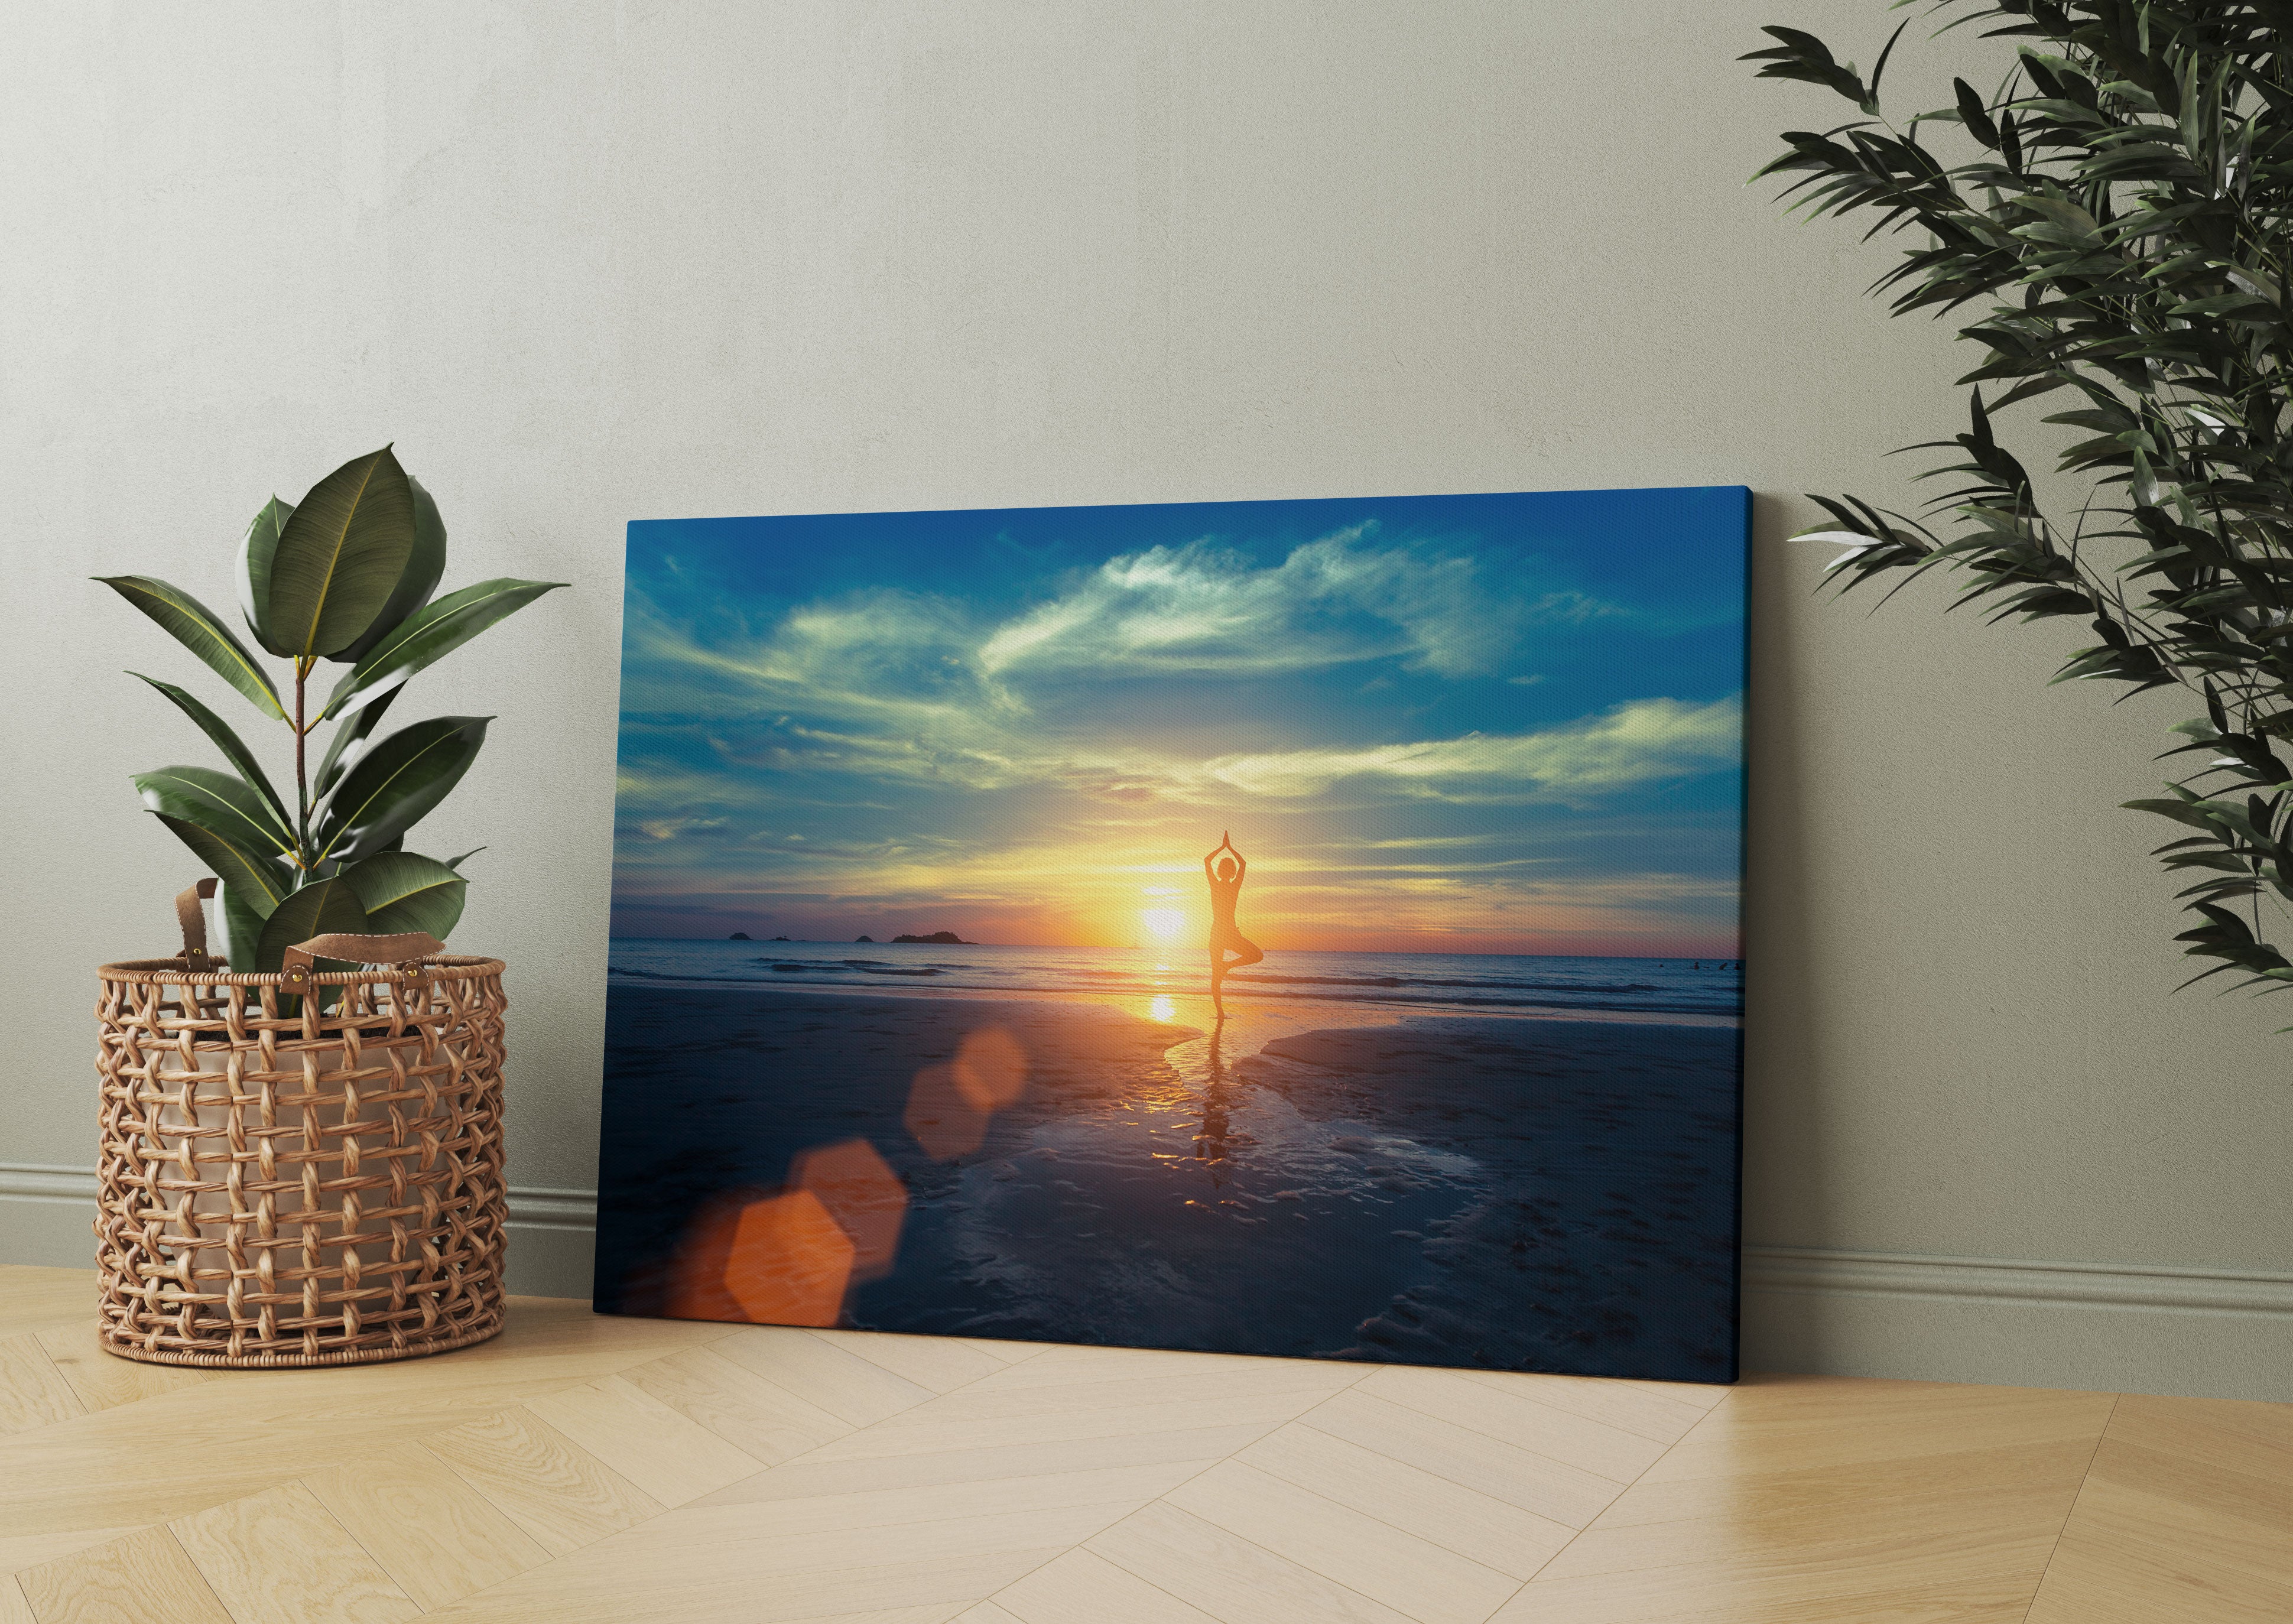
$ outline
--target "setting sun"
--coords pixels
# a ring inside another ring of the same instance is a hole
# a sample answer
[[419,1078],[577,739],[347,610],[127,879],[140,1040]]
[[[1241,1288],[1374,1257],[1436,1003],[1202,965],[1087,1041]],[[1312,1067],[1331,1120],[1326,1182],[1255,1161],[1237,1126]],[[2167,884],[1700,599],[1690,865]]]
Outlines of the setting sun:
[[1185,928],[1185,914],[1180,908],[1159,907],[1142,910],[1139,919],[1146,933],[1157,941],[1168,942],[1175,939]]

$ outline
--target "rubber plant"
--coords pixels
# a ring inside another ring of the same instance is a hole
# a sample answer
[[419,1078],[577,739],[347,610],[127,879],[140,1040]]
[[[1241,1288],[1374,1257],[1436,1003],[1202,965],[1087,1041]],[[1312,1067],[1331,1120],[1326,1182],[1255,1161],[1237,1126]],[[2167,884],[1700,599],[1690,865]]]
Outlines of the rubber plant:
[[[1759,75],[1827,86],[1853,106],[1854,116],[1830,130],[1786,132],[1787,150],[1754,177],[1780,175],[1809,215],[1865,215],[1872,234],[1908,233],[1905,254],[1874,284],[1894,314],[1950,314],[1981,359],[1959,382],[1969,390],[1967,428],[1951,438],[1907,449],[1943,454],[1924,475],[1947,485],[1916,517],[1849,497],[1814,497],[1831,518],[1801,537],[1843,546],[1827,568],[1843,589],[1942,569],[1963,586],[1951,605],[1981,605],[1995,620],[2075,618],[2093,629],[2055,678],[2185,691],[2199,714],[2162,758],[2192,757],[2161,797],[2125,803],[2184,826],[2156,856],[2190,884],[2180,895],[2199,922],[2178,937],[2188,954],[2261,992],[2293,984],[2293,962],[2266,938],[2293,891],[2293,791],[2284,753],[2293,735],[2293,60],[2279,35],[2293,20],[2285,0],[1941,0],[1939,33],[1970,25],[2002,43],[1999,80],[1988,89],[1957,79],[1952,106],[1897,118],[1882,105],[1880,79],[1908,21],[1895,29],[1867,80],[1811,33],[1770,27]],[[2057,444],[2071,498],[2049,513],[2002,434],[2001,412],[2032,402]]]
[[[407,832],[450,792],[479,753],[490,718],[447,715],[376,735],[409,678],[561,583],[497,578],[433,597],[446,565],[447,534],[434,501],[385,447],[328,474],[294,507],[272,498],[249,524],[236,556],[239,608],[256,646],[290,664],[287,694],[223,617],[179,587],[141,574],[99,578],[170,633],[266,718],[291,730],[295,780],[291,805],[233,727],[185,688],[137,673],[205,734],[229,767],[170,766],[133,775],[146,808],[220,880],[218,916],[231,970],[276,971],[286,947],[324,932],[425,932],[444,940],[464,911],[463,856],[442,860],[406,850]],[[320,699],[312,687],[323,662],[344,668]],[[331,723],[331,735],[314,767],[310,761],[312,734]]]

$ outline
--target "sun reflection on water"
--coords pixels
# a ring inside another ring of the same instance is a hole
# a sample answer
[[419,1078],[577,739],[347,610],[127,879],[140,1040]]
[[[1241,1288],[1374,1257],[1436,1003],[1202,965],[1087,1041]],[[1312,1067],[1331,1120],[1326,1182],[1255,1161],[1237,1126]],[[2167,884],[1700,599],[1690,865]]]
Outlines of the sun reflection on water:
[[1157,995],[1151,1001],[1150,1011],[1151,1018],[1159,1022],[1171,1022],[1175,1017],[1175,1005],[1172,997],[1167,995]]

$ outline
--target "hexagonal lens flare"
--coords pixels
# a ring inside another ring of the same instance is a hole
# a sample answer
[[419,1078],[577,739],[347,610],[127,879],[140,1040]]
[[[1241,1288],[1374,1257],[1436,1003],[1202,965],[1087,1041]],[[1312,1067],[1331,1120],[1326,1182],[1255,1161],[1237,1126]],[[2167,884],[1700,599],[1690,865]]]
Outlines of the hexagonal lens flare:
[[891,1271],[907,1206],[906,1190],[897,1175],[866,1140],[855,1139],[802,1153],[794,1163],[790,1183],[815,1198],[853,1246],[849,1275],[854,1281],[879,1278]]
[[926,1068],[915,1076],[903,1121],[912,1137],[936,1160],[952,1160],[979,1149],[993,1112],[1016,1102],[1024,1091],[1028,1069],[1025,1052],[1017,1038],[1002,1027],[989,1027],[966,1034],[952,1063]]

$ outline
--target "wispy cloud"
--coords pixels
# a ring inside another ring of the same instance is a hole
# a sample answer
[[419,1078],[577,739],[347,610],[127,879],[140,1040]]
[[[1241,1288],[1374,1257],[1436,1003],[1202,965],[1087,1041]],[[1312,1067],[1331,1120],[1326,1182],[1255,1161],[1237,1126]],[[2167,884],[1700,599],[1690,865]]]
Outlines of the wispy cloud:
[[814,743],[881,758],[875,765],[892,776],[910,776],[921,755],[982,758],[935,763],[928,771],[1001,782],[1006,743],[1034,711],[1030,687],[1147,677],[1224,678],[1304,674],[1379,660],[1452,678],[1487,673],[1511,655],[1525,627],[1571,624],[1625,612],[1571,589],[1524,597],[1488,577],[1477,561],[1420,542],[1380,544],[1374,523],[1351,526],[1296,547],[1267,567],[1212,538],[1124,553],[1066,582],[1046,602],[999,618],[949,597],[880,587],[802,604],[761,631],[703,631],[633,590],[627,714],[689,710],[698,685],[717,718],[797,711],[815,729]]
[[[1416,667],[1451,676],[1486,670],[1506,652],[1526,610],[1480,573],[1474,560],[1405,546],[1376,544],[1376,526],[1365,523],[1294,548],[1278,564],[1260,567],[1246,555],[1207,537],[1177,547],[1157,547],[1109,559],[1051,600],[996,629],[978,651],[982,668],[997,675],[1031,672],[1255,674],[1311,670],[1396,656]],[[1574,616],[1578,604],[1553,605]]]
[[959,719],[980,710],[1009,708],[1010,696],[983,682],[974,653],[983,634],[962,605],[943,597],[891,589],[872,589],[798,605],[763,635],[702,633],[637,590],[630,593],[628,640],[633,683],[623,709],[641,714],[652,708],[690,713],[696,682],[705,685],[712,713],[720,716],[789,707],[815,719],[868,720],[909,727],[920,720]]
[[688,816],[675,816],[638,820],[635,826],[648,838],[657,841],[672,840],[689,831],[721,828],[726,820],[723,818],[699,818]]
[[1203,776],[1248,794],[1286,799],[1318,796],[1349,780],[1382,783],[1404,793],[1429,796],[1531,789],[1568,796],[1610,792],[1659,779],[1685,776],[1734,764],[1740,751],[1740,707],[1734,698],[1694,706],[1666,697],[1631,702],[1565,727],[1516,735],[1471,735],[1462,738],[1390,744],[1364,750],[1311,750],[1224,758],[1203,765]]
[[1338,791],[1355,808],[1432,799],[1465,804],[1547,800],[1581,805],[1647,784],[1686,778],[1736,767],[1740,759],[1740,703],[1733,697],[1701,704],[1656,696],[1555,727],[1518,735],[1474,734],[1359,748],[1314,748],[1197,759],[1114,740],[1065,738],[1030,732],[1024,718],[965,717],[959,738],[832,730],[776,717],[734,737],[709,740],[714,770],[623,768],[619,796],[624,816],[656,840],[689,829],[719,828],[725,819],[694,815],[778,798],[773,786],[785,775],[831,775],[889,786],[979,792],[1036,786],[1118,806],[1185,805],[1218,808],[1326,797]]

